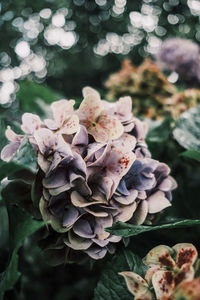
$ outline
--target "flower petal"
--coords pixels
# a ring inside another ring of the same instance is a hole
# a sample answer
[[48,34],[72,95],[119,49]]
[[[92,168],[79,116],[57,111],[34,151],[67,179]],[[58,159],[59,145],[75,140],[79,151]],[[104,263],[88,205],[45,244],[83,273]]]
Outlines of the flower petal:
[[174,253],[173,249],[169,247],[164,245],[160,245],[160,246],[155,247],[150,251],[148,253],[144,259],[143,260],[145,264],[150,265],[162,265],[173,269],[175,266],[175,262],[172,258],[171,255],[175,254]]
[[142,277],[135,273],[131,272],[122,272],[118,274],[121,275],[124,277],[127,287],[131,294],[135,296],[134,299],[153,300],[153,296],[150,291],[148,285],[144,279]]
[[39,129],[42,124],[41,120],[40,120],[39,116],[38,116],[34,114],[28,113],[24,113],[22,117],[22,124],[21,128],[25,133],[32,134]]
[[80,121],[82,121],[84,126],[85,124],[86,128],[89,128],[92,124],[92,122],[96,121],[96,120],[100,115],[103,110],[103,105],[98,95],[94,94],[88,94],[83,100],[77,112],[77,114],[79,117]]
[[193,244],[187,243],[180,243],[173,246],[173,248],[177,254],[176,258],[176,262],[179,268],[181,268],[184,264],[188,264],[193,265],[196,260],[198,256],[198,254],[197,250]]
[[88,239],[82,238],[78,236],[71,231],[69,231],[68,234],[68,239],[64,239],[64,243],[69,247],[75,250],[85,250],[89,248],[92,244],[94,242],[90,239]]
[[18,149],[20,145],[20,142],[15,141],[17,142],[12,142],[7,145],[2,149],[1,154],[1,159],[4,161],[8,162],[12,157]]
[[113,223],[113,219],[111,215],[110,215],[106,217],[96,217],[95,220],[96,224],[95,225],[95,229],[94,229],[98,239],[100,240],[104,240],[108,238],[110,235],[111,234],[107,232],[106,233],[105,228],[110,227],[111,227]]
[[172,293],[175,287],[175,282],[173,277],[173,273],[171,271],[167,271],[159,270],[153,274],[152,279],[152,284],[154,288],[156,295],[157,299],[161,299],[161,297],[166,296],[170,296]]
[[102,259],[106,254],[107,253],[107,249],[106,248],[102,248],[93,246],[88,249],[89,250],[83,251],[86,253],[92,258],[96,260],[98,259]]
[[97,97],[101,98],[99,93],[94,89],[88,86],[87,86],[82,89],[82,93],[84,98],[88,96],[89,95],[95,95],[95,97]]
[[78,116],[74,114],[75,115],[73,115],[63,124],[61,130],[60,128],[60,133],[63,134],[70,135],[76,133],[79,128],[79,120]]
[[66,227],[70,227],[76,222],[79,217],[79,213],[77,209],[73,207],[71,207],[67,209],[68,210],[64,212],[63,219],[63,226]]
[[72,141],[72,145],[76,146],[78,145],[82,145],[87,146],[88,144],[88,134],[86,128],[84,126],[80,125],[78,130],[75,135]]
[[53,114],[54,119],[58,127],[60,128],[63,124],[73,113],[73,107],[75,103],[75,101],[73,100],[65,100],[63,99],[52,103],[51,106],[51,107]]
[[56,137],[52,131],[48,129],[44,128],[41,128],[36,131],[35,130],[34,137],[35,139],[40,151],[42,154],[46,154],[47,152],[51,151],[55,148],[56,142]]
[[92,126],[88,128],[88,132],[94,137],[97,142],[102,143],[103,143],[109,140],[113,140],[118,138],[123,134],[124,130],[123,126],[119,120],[118,120],[114,117],[105,115],[101,115],[96,124],[96,126]]
[[159,212],[168,207],[172,205],[171,204],[167,198],[165,196],[164,192],[160,191],[157,191],[147,199],[148,205],[148,212],[152,214],[155,213]]
[[131,224],[132,223],[136,225],[140,225],[143,224],[147,216],[148,212],[148,205],[146,200],[142,200],[139,204],[131,220]]
[[116,201],[124,205],[128,205],[134,202],[136,199],[138,195],[138,191],[134,189],[133,189],[129,191],[131,193],[127,196],[115,196],[114,194],[114,197],[115,201]]
[[91,227],[89,222],[88,221],[83,219],[80,219],[74,224],[73,229],[74,233],[75,233],[79,236],[85,238],[93,238],[95,237],[95,233],[93,232],[92,227]]
[[114,207],[116,205],[119,209],[118,208],[119,213],[114,217],[116,223],[118,221],[125,222],[129,221],[132,217],[137,207],[137,205],[135,201],[134,203],[133,203],[129,205],[121,206],[117,204],[113,204]]
[[72,204],[76,207],[86,207],[91,205],[101,203],[98,201],[90,201],[88,198],[84,197],[77,192],[78,191],[73,191],[71,194],[71,200]]
[[113,141],[112,144],[113,145],[117,148],[123,149],[123,148],[127,150],[125,151],[127,151],[131,150],[130,151],[134,150],[135,146],[136,146],[136,142],[137,142],[135,137],[127,133],[123,133],[121,137]]
[[5,135],[9,141],[14,142],[21,142],[24,136],[23,135],[19,135],[14,132],[9,125],[8,127],[7,125],[7,128],[5,132]]

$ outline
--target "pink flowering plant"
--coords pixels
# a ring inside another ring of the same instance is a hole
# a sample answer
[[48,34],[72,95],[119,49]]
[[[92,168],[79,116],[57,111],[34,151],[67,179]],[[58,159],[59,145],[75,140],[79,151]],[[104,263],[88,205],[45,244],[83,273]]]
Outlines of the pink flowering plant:
[[48,257],[54,255],[56,263],[63,263],[67,261],[79,261],[89,257],[96,260],[104,257],[107,252],[114,253],[117,243],[125,238],[121,236],[109,233],[106,228],[111,227],[118,222],[128,222],[135,225],[147,224],[152,225],[158,213],[171,205],[171,191],[176,188],[176,181],[169,175],[170,169],[167,165],[151,158],[145,139],[148,130],[146,124],[133,116],[132,111],[132,102],[130,97],[122,97],[115,103],[109,103],[101,99],[100,94],[95,90],[86,86],[83,90],[83,100],[78,109],[74,109],[75,100],[60,100],[51,104],[52,118],[41,120],[39,116],[31,113],[25,113],[22,117],[22,123],[21,128],[24,134],[16,134],[9,126],[6,131],[6,136],[10,143],[4,147],[1,153],[1,159],[7,162],[12,161],[18,152],[25,138],[27,138],[35,151],[38,166],[32,190],[32,203],[33,209],[25,203],[18,203],[39,219],[43,220],[46,225],[45,233],[40,237],[40,245]]

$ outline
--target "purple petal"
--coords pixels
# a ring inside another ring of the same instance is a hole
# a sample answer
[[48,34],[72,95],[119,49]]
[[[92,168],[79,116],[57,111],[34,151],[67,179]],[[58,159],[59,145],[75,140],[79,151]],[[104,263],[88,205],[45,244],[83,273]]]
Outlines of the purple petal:
[[83,219],[78,220],[76,223],[75,223],[73,227],[73,231],[79,236],[85,238],[94,238],[95,236],[95,234],[92,229],[88,221]]
[[160,191],[157,191],[147,199],[148,203],[148,212],[152,214],[155,213],[159,212],[166,208],[167,207],[171,206],[171,204],[167,198],[165,196],[164,192]]
[[83,252],[87,253],[91,258],[98,260],[96,259],[101,259],[106,255],[107,251],[107,249],[105,248],[101,248],[93,246],[94,247],[91,247],[87,250]]
[[1,159],[4,161],[8,162],[12,157],[18,149],[20,145],[20,142],[11,142],[11,143],[7,145],[2,149],[1,154]]

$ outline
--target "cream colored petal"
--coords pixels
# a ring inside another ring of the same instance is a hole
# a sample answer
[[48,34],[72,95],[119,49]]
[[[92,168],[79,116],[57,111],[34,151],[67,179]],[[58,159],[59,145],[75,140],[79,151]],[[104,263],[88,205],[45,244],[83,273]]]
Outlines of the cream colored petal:
[[155,272],[152,277],[152,283],[157,299],[161,299],[161,297],[166,296],[170,296],[172,293],[175,287],[175,282],[173,277],[173,273],[170,271],[166,271],[160,270],[156,272]]
[[84,250],[88,249],[92,244],[94,242],[90,239],[87,239],[79,237],[79,236],[72,233],[72,231],[69,231],[68,234],[68,239],[64,239],[64,243],[69,247],[75,250]]
[[80,120],[83,121],[83,125],[87,126],[85,127],[87,128],[91,126],[92,124],[90,123],[96,121],[97,117],[99,117],[101,113],[103,110],[103,105],[99,97],[95,94],[88,94],[83,100],[77,112],[77,116],[78,115]]
[[116,205],[119,207],[119,212],[115,217],[115,222],[119,221],[124,222],[125,222],[129,221],[132,217],[137,207],[137,205],[135,201],[134,203],[133,203],[129,205],[121,206],[120,208],[120,205]]
[[95,223],[96,221],[95,228],[95,232],[97,236],[97,237],[99,240],[103,240],[107,239],[110,235],[111,234],[107,232],[106,233],[105,228],[110,227],[111,227],[113,223],[113,219],[111,215],[106,216],[108,217],[99,217],[95,218]]
[[142,200],[138,205],[138,206],[130,221],[132,223],[136,225],[140,225],[143,224],[147,216],[148,212],[148,205],[146,200]]
[[196,248],[193,244],[187,243],[179,243],[172,247],[176,252],[177,253],[176,258],[176,262],[178,267],[181,268],[184,264],[188,264],[193,265],[195,261],[196,261],[198,257],[198,253]]
[[101,98],[100,95],[97,90],[94,89],[88,86],[87,86],[82,89],[82,93],[84,98],[88,96],[89,95],[95,95],[95,97],[99,97],[99,100]]
[[[74,190],[71,194],[71,201],[74,206],[79,207],[85,207],[96,204],[101,203],[98,201],[90,201],[88,198],[84,197],[77,192],[75,191]],[[103,200],[102,203],[104,203]]]
[[174,250],[171,248],[167,246],[163,245],[158,245],[160,246],[154,247],[152,250],[151,249],[143,260],[145,264],[149,265],[153,264],[154,265],[160,265],[168,267],[173,269],[175,266],[176,265],[174,260],[172,259],[171,255],[175,254],[174,253]]
[[96,124],[95,129],[95,131],[93,128],[89,128],[90,132],[90,134],[92,134],[97,142],[105,142],[108,140],[113,140],[117,139],[123,134],[124,130],[124,128],[120,121],[118,120],[114,117],[106,115],[101,115]]
[[135,273],[131,272],[120,272],[119,275],[122,275],[124,278],[126,282],[127,287],[131,294],[134,295],[134,299],[151,300],[153,300],[153,296],[150,291],[147,283],[142,277]]
[[63,100],[56,101],[51,104],[51,108],[53,113],[54,120],[55,120],[58,127],[61,127],[66,120],[73,114],[73,107],[75,103],[75,101],[73,100],[67,100],[61,99]]
[[148,212],[152,214],[155,213],[157,213],[170,206],[171,206],[171,204],[167,198],[165,196],[164,192],[160,191],[157,191],[149,197],[148,197],[147,201],[148,203]]
[[61,128],[60,131],[61,135],[62,134],[70,135],[73,134],[77,132],[79,128],[79,120],[78,116],[74,114],[75,115],[73,115],[65,122],[64,123]]

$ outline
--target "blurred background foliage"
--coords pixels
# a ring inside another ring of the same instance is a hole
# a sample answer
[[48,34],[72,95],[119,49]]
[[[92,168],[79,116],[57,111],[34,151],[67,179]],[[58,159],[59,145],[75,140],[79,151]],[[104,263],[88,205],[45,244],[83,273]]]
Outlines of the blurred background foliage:
[[[200,0],[143,0],[139,1],[113,0],[95,0],[91,1],[81,0],[47,0],[41,1],[19,0],[0,1],[0,35],[1,41],[0,56],[0,150],[7,143],[4,133],[7,125],[11,125],[16,132],[20,132],[19,120],[24,111],[38,113],[41,117],[48,116],[50,103],[62,97],[75,97],[77,107],[81,99],[81,90],[86,84],[99,89],[102,95],[106,94],[104,84],[110,74],[119,70],[124,58],[129,58],[135,66],[140,65],[146,57],[154,58],[162,40],[171,37],[182,37],[200,43]],[[19,270],[22,274],[14,289],[6,293],[5,299],[20,300],[32,299],[77,300],[93,299],[93,292],[108,257],[92,266],[67,265],[53,268],[46,265],[34,238],[26,239],[23,247],[20,251]],[[199,183],[200,165],[198,161],[179,155],[186,150],[182,143],[178,143],[182,134],[175,140],[173,134],[174,120],[170,116],[164,120],[154,121],[149,121],[150,131],[147,138],[147,142],[154,158],[169,164],[172,170],[172,174],[177,180],[179,187],[173,194],[173,205],[161,216],[161,220],[167,216],[183,218],[199,218],[199,204],[200,194]],[[164,230],[143,234],[131,238],[129,248],[137,254],[143,256],[154,246],[162,243],[172,245],[178,242],[193,242],[200,251],[199,237],[200,227],[190,229]],[[1,198],[0,200],[0,273],[4,270],[9,253],[8,228],[8,220],[7,211]],[[197,121],[192,130],[189,122],[188,131],[195,134],[195,140],[199,140]],[[20,191],[16,189],[13,193],[16,198],[20,196]],[[2,160],[0,166],[0,177],[2,174]],[[177,91],[184,87],[178,86]]]
[[124,57],[129,57],[136,66],[143,61],[144,57],[155,55],[162,39],[176,36],[191,39],[199,44],[200,38],[200,27],[199,23],[200,5],[199,0],[145,0],[137,1],[115,0],[95,0],[91,1],[79,0],[48,0],[40,1],[20,0],[16,1],[10,0],[0,1],[0,34],[1,42],[0,63],[1,67],[0,76],[1,87],[0,92],[0,102],[4,104],[15,91],[17,87],[16,83],[26,78],[39,82],[45,81],[52,88],[63,93],[67,97],[80,96],[80,89],[87,84],[97,88],[102,87],[109,74],[119,69]]

